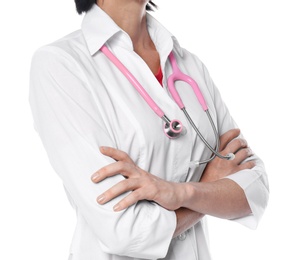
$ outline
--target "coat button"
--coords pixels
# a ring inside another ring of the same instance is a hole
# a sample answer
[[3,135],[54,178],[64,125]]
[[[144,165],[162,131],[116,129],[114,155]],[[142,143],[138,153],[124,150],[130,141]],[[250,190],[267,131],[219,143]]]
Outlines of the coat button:
[[178,236],[178,240],[183,241],[185,240],[187,235],[186,236],[186,232],[183,233]]

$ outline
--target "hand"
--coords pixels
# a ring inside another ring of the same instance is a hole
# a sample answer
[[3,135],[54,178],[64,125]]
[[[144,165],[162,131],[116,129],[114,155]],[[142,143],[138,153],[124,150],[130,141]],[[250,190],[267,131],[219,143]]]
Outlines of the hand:
[[185,189],[183,188],[183,184],[170,182],[164,180],[145,171],[137,166],[125,152],[109,147],[101,147],[100,149],[101,153],[116,160],[117,161],[104,167],[99,170],[92,175],[92,182],[97,183],[108,177],[119,174],[123,175],[126,179],[118,183],[102,194],[97,199],[98,204],[104,204],[122,194],[129,191],[133,191],[113,207],[116,212],[117,211],[123,210],[141,200],[148,200],[153,201],[159,204],[163,207],[169,210],[176,210],[182,206],[185,194]]
[[208,163],[202,175],[201,182],[210,182],[218,180],[227,176],[234,173],[244,169],[251,169],[256,165],[254,160],[247,161],[245,162],[243,161],[252,156],[253,154],[251,150],[248,146],[246,140],[238,136],[240,135],[240,129],[232,129],[227,132],[220,137],[220,152],[223,156],[229,153],[234,153],[236,157],[232,160],[226,160],[215,157],[212,161]]

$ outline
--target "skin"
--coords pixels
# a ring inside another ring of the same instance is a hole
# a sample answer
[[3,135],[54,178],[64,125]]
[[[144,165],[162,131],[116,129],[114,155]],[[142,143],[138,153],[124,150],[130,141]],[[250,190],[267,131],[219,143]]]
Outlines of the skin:
[[149,0],[99,0],[97,2],[98,6],[108,14],[130,37],[132,41],[134,50],[146,63],[155,75],[158,71],[160,66],[160,62],[159,55],[153,42],[147,30],[146,13],[145,7]]
[[[100,147],[101,153],[114,159],[116,162],[106,166],[100,169],[92,175],[92,182],[97,183],[111,176],[122,174],[125,179],[97,197],[97,202],[102,205],[106,203],[119,195],[128,191],[133,191],[130,194],[114,206],[114,211],[119,211],[125,209],[140,200],[147,200],[154,201],[166,209],[175,211],[177,218],[177,226],[173,236],[179,235],[200,221],[202,217],[206,214],[222,218],[231,219],[245,216],[251,213],[244,191],[234,182],[228,179],[223,179],[224,177],[244,169],[252,169],[255,165],[255,161],[250,161],[243,163],[243,161],[252,155],[252,151],[249,149],[245,140],[239,137],[240,132],[237,128],[229,131],[220,137],[220,150],[221,154],[225,155],[231,152],[235,153],[235,159],[230,161],[220,159],[216,158],[207,165],[199,183],[179,183],[169,182],[158,177],[138,167],[127,154],[122,151],[109,147]],[[149,0],[99,0],[97,3],[130,37],[132,41],[134,50],[146,63],[154,74],[158,71],[160,64],[159,56],[147,30],[146,15],[145,7]]]
[[220,137],[221,146],[220,151],[224,155],[230,152],[235,153],[235,159],[230,161],[216,158],[207,165],[200,182],[177,183],[164,180],[138,167],[125,152],[109,147],[100,147],[101,153],[117,161],[104,167],[92,174],[92,180],[95,184],[107,178],[119,174],[123,175],[126,179],[120,182],[102,194],[97,198],[97,202],[102,205],[116,197],[128,191],[134,191],[127,196],[114,206],[114,211],[119,211],[127,208],[140,200],[147,200],[154,201],[166,209],[175,211],[177,216],[177,227],[175,233],[176,236],[194,225],[206,214],[212,215],[220,218],[231,219],[242,217],[251,213],[244,191],[236,183],[229,179],[219,179],[244,169],[252,169],[255,165],[255,161],[250,161],[243,163],[243,161],[253,155],[245,140],[239,137],[240,131],[237,129],[232,129]]

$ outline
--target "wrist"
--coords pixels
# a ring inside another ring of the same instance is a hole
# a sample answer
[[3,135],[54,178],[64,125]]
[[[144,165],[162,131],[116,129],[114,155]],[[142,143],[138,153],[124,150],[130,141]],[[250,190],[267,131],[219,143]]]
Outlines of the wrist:
[[196,224],[203,218],[204,214],[199,213],[186,208],[180,208],[175,211],[177,219],[177,226],[175,231],[174,236],[175,237],[181,234]]
[[181,183],[182,187],[183,197],[182,203],[182,207],[189,208],[190,208],[189,205],[191,205],[191,202],[196,200],[195,199],[195,197],[198,195],[195,195],[196,191],[194,184],[193,184],[189,182],[185,183]]
[[195,211],[197,211],[199,210],[197,206],[199,203],[203,198],[204,194],[203,185],[204,185],[203,183],[195,182],[188,182],[187,184],[186,182],[185,189],[186,195],[185,199],[183,203],[183,207],[185,207]]

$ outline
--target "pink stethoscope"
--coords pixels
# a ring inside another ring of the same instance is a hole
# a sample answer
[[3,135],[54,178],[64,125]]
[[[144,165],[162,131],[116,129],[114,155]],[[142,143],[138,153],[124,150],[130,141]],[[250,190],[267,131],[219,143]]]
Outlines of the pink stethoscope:
[[[202,161],[196,162],[194,163],[198,165],[206,163],[210,161],[216,156],[222,159],[232,160],[236,157],[232,152],[224,156],[218,152],[219,146],[219,142],[218,133],[215,126],[208,109],[207,105],[203,96],[196,81],[189,76],[181,72],[177,65],[175,57],[172,51],[169,56],[169,59],[172,67],[173,73],[168,77],[167,84],[168,89],[172,96],[174,100],[185,115],[191,125],[197,134],[207,147],[213,154],[211,157]],[[154,112],[165,122],[163,127],[165,135],[171,139],[177,138],[186,131],[181,122],[176,119],[170,120],[160,108],[149,95],[142,86],[126,67],[114,55],[104,44],[100,49],[108,58],[122,73],[129,81],[138,92]],[[175,82],[180,80],[189,84],[192,88],[196,96],[204,111],[207,115],[213,129],[215,135],[216,143],[216,148],[211,147],[211,146],[205,139],[198,129],[189,115],[177,91],[175,86]]]

